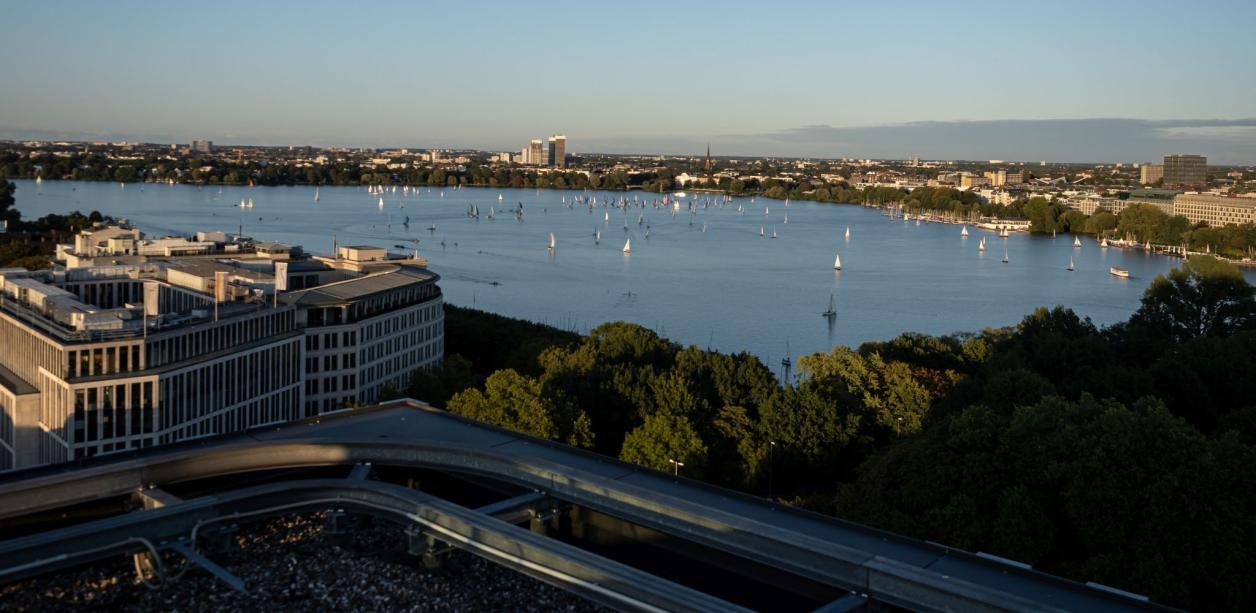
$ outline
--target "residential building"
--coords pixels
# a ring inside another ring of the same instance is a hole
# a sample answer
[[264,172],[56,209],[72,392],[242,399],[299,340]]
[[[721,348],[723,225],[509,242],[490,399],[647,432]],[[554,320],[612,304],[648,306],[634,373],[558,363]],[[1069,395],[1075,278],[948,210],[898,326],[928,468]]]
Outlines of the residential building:
[[992,181],[988,178],[971,175],[965,175],[960,177],[960,187],[966,188],[970,188],[985,185],[990,185]]
[[443,298],[434,273],[416,256],[393,255],[376,248],[344,247],[331,257],[304,257],[299,250],[275,243],[237,244],[232,254],[218,246],[213,253],[188,256],[138,255],[126,241],[143,239],[125,228],[100,228],[63,251],[73,254],[80,244],[98,251],[81,258],[105,257],[101,243],[116,240],[125,260],[40,271],[0,269],[0,430],[0,470],[49,464],[275,424],[378,401],[386,387],[404,388],[416,369],[436,366],[443,357]]
[[1145,163],[1140,166],[1140,183],[1143,185],[1149,185],[1154,183],[1164,177],[1164,166],[1160,164]]
[[1165,186],[1188,185],[1204,185],[1207,181],[1207,161],[1206,156],[1185,154],[1164,155],[1163,162],[1163,178]]

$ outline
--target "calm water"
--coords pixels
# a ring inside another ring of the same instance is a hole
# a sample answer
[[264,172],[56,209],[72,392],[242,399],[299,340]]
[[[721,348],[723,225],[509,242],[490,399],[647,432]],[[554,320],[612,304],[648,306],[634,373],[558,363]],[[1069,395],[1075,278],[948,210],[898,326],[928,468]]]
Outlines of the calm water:
[[[687,212],[633,207],[627,214],[601,205],[625,196],[623,192],[588,192],[599,202],[591,214],[586,206],[565,207],[579,192],[477,188],[451,189],[423,188],[419,194],[385,193],[383,211],[363,187],[324,187],[316,203],[312,187],[204,187],[102,183],[18,181],[17,206],[26,218],[78,210],[127,218],[150,235],[211,230],[235,232],[241,222],[246,236],[301,245],[313,253],[330,253],[334,233],[340,244],[417,245],[429,260],[450,302],[583,331],[612,319],[645,324],[679,342],[731,352],[748,350],[776,368],[787,347],[794,356],[893,337],[905,331],[939,334],[1013,324],[1037,306],[1063,304],[1103,325],[1125,319],[1137,307],[1142,291],[1155,275],[1169,270],[1179,260],[1113,248],[1102,250],[1089,238],[1074,249],[1071,235],[1054,238],[1014,235],[1005,241],[974,228],[962,239],[959,226],[891,220],[877,210],[854,206],[739,198],[732,203],[699,210],[691,226]],[[500,210],[495,221],[485,220],[490,208],[514,207],[523,203],[523,222]],[[833,294],[838,314],[831,326],[821,315]],[[1110,276],[1110,265],[1129,269],[1130,280]],[[469,204],[480,206],[480,221],[465,216]],[[234,205],[250,197],[256,206],[243,211]],[[833,255],[841,253],[842,272],[832,271]],[[550,231],[557,237],[553,255],[546,248]],[[759,238],[761,225],[769,236],[775,227],[778,239]],[[986,235],[987,251],[979,254],[976,243]],[[656,195],[629,193],[626,197],[652,200]],[[631,239],[631,255],[620,252],[626,239]],[[594,229],[602,231],[601,245],[594,244]],[[651,230],[636,223],[642,212]],[[1064,270],[1073,256],[1077,271]],[[1005,247],[1011,262],[1002,264]]]

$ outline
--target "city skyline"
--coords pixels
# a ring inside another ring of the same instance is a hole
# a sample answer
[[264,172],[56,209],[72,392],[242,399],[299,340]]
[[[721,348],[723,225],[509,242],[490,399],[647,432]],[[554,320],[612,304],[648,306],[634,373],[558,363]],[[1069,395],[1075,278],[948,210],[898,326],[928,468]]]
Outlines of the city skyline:
[[[1256,48],[1239,25],[1256,13],[1249,5],[1219,1],[1203,7],[1154,2],[1140,11],[1076,4],[1045,13],[1004,5],[994,20],[986,3],[947,8],[910,4],[890,19],[874,7],[785,6],[769,13],[734,4],[717,13],[681,6],[619,14],[602,7],[414,7],[386,3],[352,14],[330,4],[225,5],[210,13],[186,5],[62,6],[18,2],[0,28],[0,46],[8,57],[31,58],[2,68],[0,138],[60,138],[282,145],[450,147],[511,151],[534,134],[568,133],[570,152],[679,154],[701,152],[709,140],[716,155],[901,158],[914,153],[926,158],[1109,161],[1153,160],[1170,151],[1197,151],[1222,164],[1252,163],[1256,153],[1256,84],[1242,76]],[[545,28],[567,33],[556,56],[538,53],[554,40],[528,34]],[[521,63],[520,57],[548,57],[547,62]],[[1175,24],[1198,24],[1183,32]]]

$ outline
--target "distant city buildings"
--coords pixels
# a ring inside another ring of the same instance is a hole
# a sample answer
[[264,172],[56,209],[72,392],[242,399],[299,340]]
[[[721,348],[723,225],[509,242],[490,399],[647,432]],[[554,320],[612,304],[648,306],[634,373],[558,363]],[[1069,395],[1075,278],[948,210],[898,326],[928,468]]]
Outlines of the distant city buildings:
[[535,166],[541,166],[553,168],[566,168],[567,164],[566,155],[566,136],[561,134],[556,134],[549,137],[546,142],[539,139],[532,139],[528,144],[513,161],[522,165]]
[[1210,226],[1219,227],[1228,224],[1241,224],[1256,223],[1256,199],[1231,197],[1212,194],[1186,193],[1177,195],[1173,201],[1173,214],[1183,216],[1192,224],[1203,222]]
[[547,166],[554,168],[566,168],[566,163],[565,153],[566,145],[566,139],[565,135],[557,134],[548,138],[548,147]]
[[191,146],[191,150],[198,153],[211,154],[213,153],[213,145],[212,141],[206,140],[193,140]]
[[223,232],[200,233],[195,239],[147,239],[130,227],[99,227],[85,232],[57,250],[61,264],[52,270],[0,269],[0,423],[0,470],[28,467],[204,437],[330,413],[379,401],[385,388],[405,389],[416,369],[436,366],[444,356],[443,300],[437,277],[418,256],[393,255],[380,248],[359,246],[339,247],[333,256],[305,256],[299,247],[227,237]]
[[1163,162],[1163,181],[1165,186],[1179,186],[1184,185],[1189,186],[1202,185],[1207,182],[1207,161],[1206,156],[1186,154],[1164,155]]
[[1160,180],[1164,177],[1164,166],[1161,164],[1145,163],[1140,166],[1140,183],[1143,185],[1150,185]]

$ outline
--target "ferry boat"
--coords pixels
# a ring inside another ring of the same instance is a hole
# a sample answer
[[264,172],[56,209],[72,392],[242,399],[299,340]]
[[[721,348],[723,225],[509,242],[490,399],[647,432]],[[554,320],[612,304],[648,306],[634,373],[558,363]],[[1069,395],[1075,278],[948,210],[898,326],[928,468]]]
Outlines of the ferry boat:
[[1109,271],[1112,275],[1123,278],[1129,278],[1130,276],[1128,270],[1116,267],[1110,267]]

